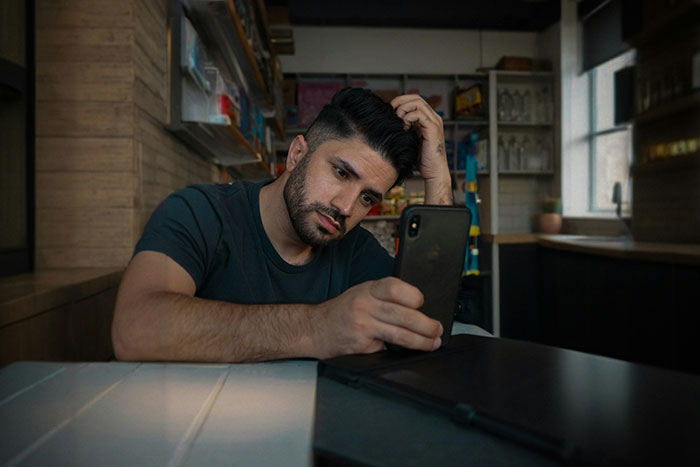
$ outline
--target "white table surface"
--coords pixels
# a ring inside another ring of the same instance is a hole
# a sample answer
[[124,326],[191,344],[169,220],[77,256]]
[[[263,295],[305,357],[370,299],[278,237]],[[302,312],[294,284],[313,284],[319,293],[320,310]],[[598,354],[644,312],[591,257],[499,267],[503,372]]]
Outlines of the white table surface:
[[[276,362],[249,364],[181,364],[102,362],[90,363],[19,362],[0,369],[0,465],[101,465],[154,466],[269,465],[306,466],[311,464],[317,364],[316,360],[289,360]],[[491,335],[477,326],[456,323],[452,332]]]

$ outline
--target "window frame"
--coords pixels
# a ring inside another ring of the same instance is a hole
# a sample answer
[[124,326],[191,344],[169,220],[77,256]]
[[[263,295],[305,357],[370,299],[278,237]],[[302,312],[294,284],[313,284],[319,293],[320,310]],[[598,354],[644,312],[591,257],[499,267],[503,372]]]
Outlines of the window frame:
[[[598,122],[598,112],[597,99],[598,89],[597,80],[599,68],[600,68],[621,55],[618,56],[598,65],[587,72],[588,88],[588,130],[586,136],[588,148],[588,203],[587,210],[590,215],[615,215],[615,207],[607,208],[602,208],[597,206],[596,199],[596,163],[597,159],[596,154],[596,142],[597,138],[611,134],[623,132],[627,133],[628,145],[629,150],[627,154],[628,166],[628,170],[631,166],[633,159],[633,147],[632,149],[634,127],[633,123],[628,123],[620,125],[615,125],[601,130],[597,130]],[[622,204],[625,212],[631,210],[631,200],[629,196]],[[630,192],[629,187],[623,187],[623,192]],[[628,184],[631,188],[631,180],[628,176]]]

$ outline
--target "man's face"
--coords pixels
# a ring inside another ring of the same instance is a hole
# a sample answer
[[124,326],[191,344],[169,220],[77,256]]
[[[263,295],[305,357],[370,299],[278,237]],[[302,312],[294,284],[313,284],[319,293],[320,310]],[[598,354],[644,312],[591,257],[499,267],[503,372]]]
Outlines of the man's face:
[[316,248],[326,246],[339,240],[362,220],[373,205],[379,203],[384,193],[389,190],[398,177],[397,170],[379,154],[368,146],[359,137],[342,140],[329,140],[320,145],[313,154],[307,153],[291,170],[283,192],[289,216],[298,237],[306,244]]

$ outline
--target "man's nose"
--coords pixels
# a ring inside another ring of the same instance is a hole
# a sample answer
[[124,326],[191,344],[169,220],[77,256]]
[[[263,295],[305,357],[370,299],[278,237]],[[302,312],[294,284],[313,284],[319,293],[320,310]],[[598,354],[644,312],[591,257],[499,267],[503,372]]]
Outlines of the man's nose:
[[342,190],[338,192],[331,202],[332,206],[339,210],[341,215],[347,218],[351,216],[356,196],[351,190]]

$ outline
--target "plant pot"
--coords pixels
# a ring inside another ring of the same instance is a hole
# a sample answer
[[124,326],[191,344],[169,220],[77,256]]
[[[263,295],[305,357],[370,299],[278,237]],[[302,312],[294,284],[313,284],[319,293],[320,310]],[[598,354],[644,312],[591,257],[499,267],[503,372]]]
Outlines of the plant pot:
[[562,223],[562,219],[561,214],[555,213],[545,213],[537,215],[537,228],[540,233],[553,234],[557,234],[561,231]]

